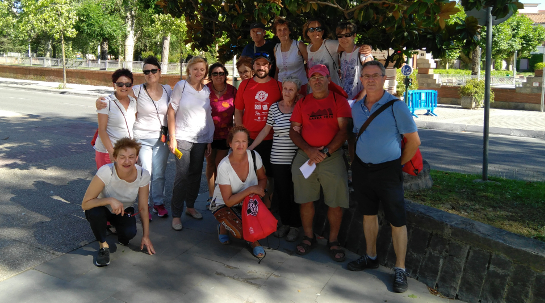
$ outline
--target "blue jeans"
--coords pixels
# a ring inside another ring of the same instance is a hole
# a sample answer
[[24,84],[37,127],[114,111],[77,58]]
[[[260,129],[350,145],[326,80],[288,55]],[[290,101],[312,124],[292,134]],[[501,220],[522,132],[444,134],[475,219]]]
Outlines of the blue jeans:
[[170,152],[167,144],[162,142],[158,139],[139,139],[138,141],[142,144],[139,154],[139,162],[141,166],[149,172],[150,172],[151,176],[149,204],[158,205],[164,204],[165,196],[165,173],[168,157]]

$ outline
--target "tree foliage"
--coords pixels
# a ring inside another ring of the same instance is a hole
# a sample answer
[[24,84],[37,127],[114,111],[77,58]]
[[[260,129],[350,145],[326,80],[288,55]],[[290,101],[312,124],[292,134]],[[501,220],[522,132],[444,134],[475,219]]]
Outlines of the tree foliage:
[[[239,54],[244,46],[251,41],[248,32],[251,24],[257,22],[270,26],[275,16],[284,16],[291,22],[292,38],[300,38],[303,23],[308,19],[318,17],[324,20],[324,24],[333,30],[340,20],[353,20],[358,26],[359,42],[370,44],[374,49],[386,50],[390,48],[402,51],[406,54],[413,50],[424,48],[438,58],[443,57],[454,41],[461,41],[465,45],[477,45],[480,28],[473,17],[454,24],[447,24],[447,20],[459,11],[454,2],[446,0],[362,0],[358,1],[340,0],[222,0],[161,0],[157,3],[167,12],[177,17],[184,16],[187,23],[187,42],[192,42],[195,48],[206,49],[212,47],[218,38],[225,37],[219,48],[220,61],[227,61],[235,54]],[[511,10],[516,10],[515,0],[468,0],[462,2],[465,8],[480,8],[494,3],[493,15],[503,17]],[[399,66],[404,60],[402,54],[395,53],[387,59]]]

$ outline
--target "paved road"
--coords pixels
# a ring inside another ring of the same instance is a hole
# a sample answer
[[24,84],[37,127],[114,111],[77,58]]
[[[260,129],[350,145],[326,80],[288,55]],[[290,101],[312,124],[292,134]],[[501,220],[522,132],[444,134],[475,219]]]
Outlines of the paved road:
[[[271,239],[267,257],[259,266],[239,240],[229,246],[222,246],[217,241],[213,216],[203,208],[207,195],[203,182],[196,205],[204,214],[204,221],[198,221],[183,217],[184,231],[175,233],[170,227],[170,220],[157,218],[152,222],[151,237],[158,255],[149,256],[138,251],[139,235],[128,248],[114,246],[115,238],[109,238],[113,252],[111,265],[106,268],[97,268],[92,263],[97,246],[80,206],[82,197],[95,171],[94,152],[89,143],[97,125],[93,107],[94,98],[3,88],[0,97],[0,282],[0,302],[149,302],[153,301],[232,302],[416,302],[444,302],[448,300],[431,295],[425,285],[410,278],[410,290],[404,294],[394,294],[391,289],[391,271],[385,267],[359,274],[345,270],[346,263],[337,264],[328,258],[324,244],[303,258],[293,255],[293,243]],[[169,200],[175,171],[171,157],[167,171],[167,191]],[[355,253],[347,252],[348,260],[356,259]]]

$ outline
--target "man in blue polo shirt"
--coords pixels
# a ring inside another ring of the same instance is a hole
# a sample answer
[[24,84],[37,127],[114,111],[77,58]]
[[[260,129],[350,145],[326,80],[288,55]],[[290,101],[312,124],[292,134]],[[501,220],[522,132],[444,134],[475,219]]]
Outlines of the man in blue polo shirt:
[[[402,165],[409,161],[414,155],[420,143],[420,139],[410,111],[404,102],[396,101],[381,113],[376,116],[357,140],[354,160],[352,164],[352,172],[355,198],[358,202],[358,209],[363,215],[363,228],[366,241],[366,255],[348,264],[347,269],[354,271],[360,271],[367,268],[378,268],[379,264],[377,259],[376,242],[379,228],[377,216],[380,202],[382,202],[385,216],[392,228],[392,238],[396,256],[395,273],[393,285],[394,292],[405,292],[408,287],[405,260],[407,244],[407,234],[403,184]],[[352,113],[354,125],[354,133],[358,134],[362,125],[372,113],[389,101],[398,99],[384,90],[384,84],[386,79],[384,66],[379,61],[370,61],[363,65],[360,79],[368,94],[352,106]],[[407,140],[405,147],[401,151],[401,142],[403,135]]]

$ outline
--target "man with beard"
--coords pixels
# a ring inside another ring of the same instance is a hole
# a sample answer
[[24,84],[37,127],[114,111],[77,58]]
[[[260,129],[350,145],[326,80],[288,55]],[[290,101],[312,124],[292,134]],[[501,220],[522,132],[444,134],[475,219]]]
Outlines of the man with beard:
[[[269,74],[271,67],[272,57],[267,53],[256,53],[253,60],[254,77],[250,79],[245,80],[239,85],[239,89],[235,99],[235,125],[243,125],[250,131],[250,141],[248,145],[252,143],[266,124],[269,109],[272,104],[282,99],[282,87],[281,83],[272,78]],[[268,180],[268,185],[267,192],[271,194],[273,190],[272,167],[270,160],[270,156],[272,148],[273,131],[272,130],[254,150],[261,156]],[[270,196],[266,195],[263,202],[270,208]]]

